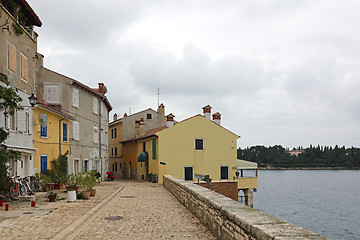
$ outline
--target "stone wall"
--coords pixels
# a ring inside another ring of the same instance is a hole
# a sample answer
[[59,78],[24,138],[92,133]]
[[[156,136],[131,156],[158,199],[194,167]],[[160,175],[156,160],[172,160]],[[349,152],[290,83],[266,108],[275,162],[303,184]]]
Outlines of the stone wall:
[[[205,182],[200,182],[199,185],[221,194],[232,199],[236,201],[238,201],[239,197],[238,198],[239,194],[237,188],[237,181],[230,181],[226,182],[213,182],[210,184],[209,184]],[[194,184],[199,184],[197,183],[196,183]]]
[[192,183],[166,175],[164,178],[164,186],[183,204],[194,214],[198,217],[203,224],[208,227],[211,232],[219,239],[225,240],[230,239],[250,240],[259,239],[265,240],[276,239],[328,239],[317,234],[304,229],[251,208],[243,205],[231,199],[220,194]]

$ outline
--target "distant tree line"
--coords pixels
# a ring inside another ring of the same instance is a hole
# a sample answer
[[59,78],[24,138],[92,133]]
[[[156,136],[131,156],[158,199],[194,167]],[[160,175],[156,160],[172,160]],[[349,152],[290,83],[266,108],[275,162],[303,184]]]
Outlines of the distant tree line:
[[356,168],[360,168],[360,148],[351,147],[351,148],[340,147],[336,145],[335,147],[321,146],[317,146],[315,147],[311,145],[307,148],[298,147],[292,150],[301,150],[302,153],[297,156],[289,154],[289,149],[285,149],[281,145],[269,146],[271,147],[259,146],[254,146],[243,149],[239,148],[237,151],[237,158],[258,163],[259,167],[291,168],[346,168],[351,169]]

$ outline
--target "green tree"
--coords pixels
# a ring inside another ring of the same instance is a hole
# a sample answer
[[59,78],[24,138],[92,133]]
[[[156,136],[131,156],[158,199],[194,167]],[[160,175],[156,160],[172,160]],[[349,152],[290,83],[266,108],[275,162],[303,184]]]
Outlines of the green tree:
[[[5,119],[9,115],[13,115],[16,110],[23,110],[19,103],[22,101],[21,97],[17,94],[17,90],[9,86],[8,77],[4,74],[0,72],[0,82],[3,84],[0,84],[0,110],[0,114],[4,114]],[[16,160],[20,160],[20,153],[16,151],[7,150],[3,144],[9,135],[7,131],[0,126],[0,191],[8,190],[10,182],[9,174],[7,164],[11,159]]]

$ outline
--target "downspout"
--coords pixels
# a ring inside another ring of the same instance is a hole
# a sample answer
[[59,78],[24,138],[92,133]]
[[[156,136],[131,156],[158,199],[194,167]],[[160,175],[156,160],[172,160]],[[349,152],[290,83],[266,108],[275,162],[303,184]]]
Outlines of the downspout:
[[99,107],[99,156],[101,167],[101,180],[105,179],[103,177],[104,173],[103,175],[103,167],[102,154],[101,147],[102,143],[101,130],[101,122],[102,110],[102,106],[101,108],[102,103],[105,98],[105,96],[103,96],[100,102]]

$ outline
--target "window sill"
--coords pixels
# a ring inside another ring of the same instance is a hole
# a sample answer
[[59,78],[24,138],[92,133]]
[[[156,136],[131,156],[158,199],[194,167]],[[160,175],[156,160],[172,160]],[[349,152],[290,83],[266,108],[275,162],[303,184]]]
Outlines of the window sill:
[[25,78],[24,80],[21,76],[21,80],[26,83],[28,82]]
[[48,139],[48,136],[39,136],[43,139]]

